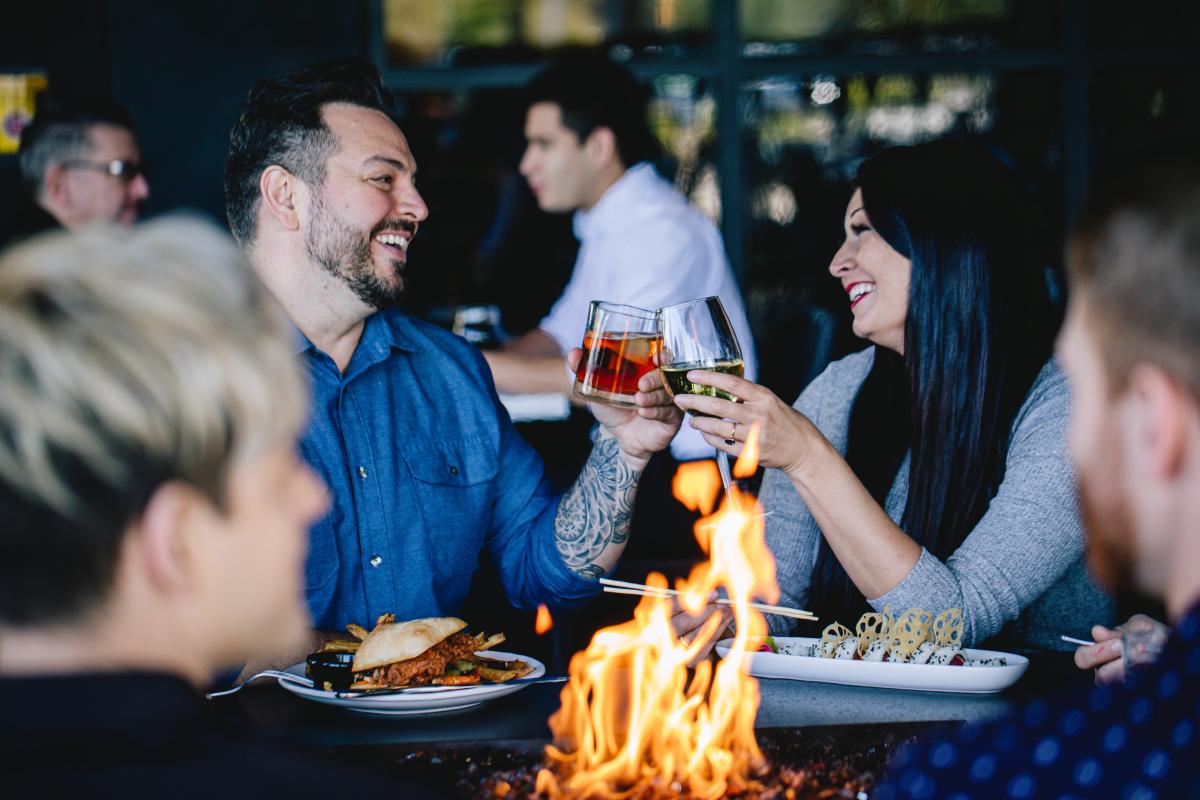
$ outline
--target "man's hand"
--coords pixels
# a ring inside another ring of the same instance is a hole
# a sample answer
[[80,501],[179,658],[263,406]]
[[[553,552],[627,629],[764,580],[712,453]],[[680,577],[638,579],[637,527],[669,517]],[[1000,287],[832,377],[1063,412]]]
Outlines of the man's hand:
[[1095,671],[1095,683],[1100,684],[1116,684],[1124,681],[1124,669],[1122,655],[1121,633],[1119,629],[1110,629],[1096,624],[1091,631],[1095,644],[1082,646],[1077,649],[1074,656],[1075,663],[1081,669]]
[[[717,642],[724,637],[733,619],[733,612],[731,607],[710,602],[697,614],[693,615],[682,608],[677,598],[673,602],[673,614],[670,621],[675,633],[683,644],[697,646],[695,654],[688,666],[693,667],[707,658]],[[714,593],[712,600],[717,599]]]
[[324,630],[311,630],[308,640],[301,646],[289,651],[263,655],[248,662],[238,677],[236,683],[242,683],[253,675],[266,669],[285,669],[299,662],[304,661],[308,654],[318,651],[326,642],[339,639],[348,640],[353,638],[349,633]]
[[1076,665],[1081,669],[1095,669],[1095,680],[1097,684],[1114,684],[1123,682],[1125,677],[1122,636],[1126,629],[1132,626],[1154,626],[1165,628],[1161,623],[1145,615],[1137,614],[1121,625],[1111,629],[1098,625],[1092,627],[1092,635],[1096,645],[1082,646],[1076,650],[1074,658]]
[[[666,448],[679,430],[683,416],[681,411],[675,406],[663,385],[660,371],[652,370],[640,379],[635,397],[637,409],[629,409],[589,402],[589,409],[601,425],[616,437],[623,454],[643,466],[652,454]],[[577,348],[568,353],[567,361],[572,372],[576,370],[583,351]]]

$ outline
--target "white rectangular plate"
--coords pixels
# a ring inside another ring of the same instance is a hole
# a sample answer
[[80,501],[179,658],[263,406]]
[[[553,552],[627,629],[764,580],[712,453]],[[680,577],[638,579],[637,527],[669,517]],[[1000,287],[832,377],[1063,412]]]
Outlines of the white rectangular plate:
[[[941,692],[974,693],[993,693],[1001,691],[1015,683],[1028,668],[1028,658],[1015,654],[988,650],[964,649],[963,653],[969,659],[1004,658],[1007,666],[965,666],[931,665],[829,659],[767,652],[752,652],[742,666],[747,673],[761,678],[778,678],[871,687]],[[776,646],[789,646],[798,650],[820,640],[804,637],[775,637]],[[725,639],[717,644],[716,649],[722,658],[729,654],[734,639]]]

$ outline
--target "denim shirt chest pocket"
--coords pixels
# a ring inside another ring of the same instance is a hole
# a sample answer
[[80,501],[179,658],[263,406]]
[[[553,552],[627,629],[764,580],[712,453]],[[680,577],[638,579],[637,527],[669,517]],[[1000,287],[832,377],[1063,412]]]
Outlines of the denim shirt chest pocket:
[[479,439],[463,439],[427,443],[403,449],[402,456],[414,480],[427,538],[427,546],[435,573],[442,577],[474,574],[491,522],[490,513],[494,480],[498,469],[498,454],[494,444]]

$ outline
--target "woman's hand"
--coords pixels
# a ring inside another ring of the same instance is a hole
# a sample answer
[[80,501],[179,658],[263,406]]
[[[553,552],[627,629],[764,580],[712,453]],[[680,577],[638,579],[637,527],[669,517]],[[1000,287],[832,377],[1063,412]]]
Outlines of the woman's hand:
[[752,427],[758,425],[759,462],[762,466],[776,468],[798,477],[818,459],[827,442],[814,425],[803,415],[784,402],[768,389],[737,376],[704,370],[693,370],[688,373],[688,380],[727,392],[741,400],[739,404],[722,398],[688,394],[675,396],[675,403],[685,411],[709,415],[691,417],[689,423],[703,434],[706,441],[712,446],[736,456],[740,455]]

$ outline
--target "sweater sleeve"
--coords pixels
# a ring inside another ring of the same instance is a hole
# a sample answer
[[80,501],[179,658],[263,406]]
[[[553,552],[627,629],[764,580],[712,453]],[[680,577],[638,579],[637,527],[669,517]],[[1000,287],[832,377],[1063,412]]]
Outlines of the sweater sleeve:
[[[804,609],[818,551],[820,529],[788,477],[780,470],[768,469],[765,473],[759,499],[765,513],[765,540],[775,559],[777,579],[781,594],[780,605]],[[873,363],[873,349],[869,349],[833,363],[804,390],[794,405],[795,409],[806,416],[836,448],[844,451],[851,400]],[[794,619],[767,615],[771,635],[788,635],[794,627]]]
[[1069,409],[1067,381],[1055,364],[1047,365],[1018,416],[1010,443],[1004,479],[983,517],[955,552],[943,563],[923,548],[919,560],[907,576],[889,592],[868,602],[879,611],[888,605],[897,611],[916,606],[938,613],[946,608],[959,607],[963,610],[965,643],[971,645],[992,637],[1055,584],[1082,557],[1084,538],[1076,499],[1074,474],[1067,455],[1065,438]]

